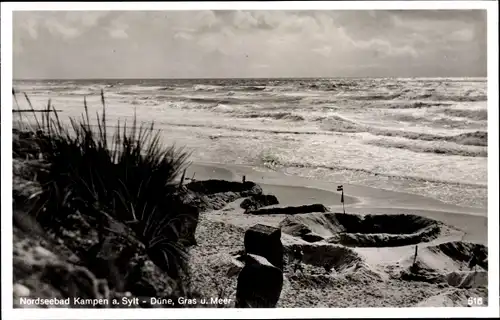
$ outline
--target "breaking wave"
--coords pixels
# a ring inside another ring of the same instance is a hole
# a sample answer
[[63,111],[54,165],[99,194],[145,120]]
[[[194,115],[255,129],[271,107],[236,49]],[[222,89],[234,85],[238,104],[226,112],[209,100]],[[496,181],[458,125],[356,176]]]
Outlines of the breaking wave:
[[325,82],[305,83],[299,83],[299,88],[312,90],[325,91],[348,90],[350,90],[358,87],[360,85],[354,81],[323,81]]
[[263,103],[267,102],[272,103],[292,103],[301,101],[303,97],[278,96],[260,96],[258,97],[178,97],[180,100],[203,104],[223,103],[224,104],[247,104],[256,102]]
[[265,86],[246,86],[238,88],[233,88],[233,90],[238,90],[250,92],[258,92],[266,90],[268,88]]
[[314,120],[321,122],[322,129],[329,131],[351,133],[359,133],[366,132],[378,136],[399,137],[412,140],[433,141],[439,141],[452,142],[463,145],[480,146],[487,146],[487,132],[481,131],[470,132],[456,135],[446,136],[424,133],[413,132],[409,131],[395,130],[375,128],[360,124],[337,115],[317,118]]
[[429,94],[424,94],[422,95],[418,95],[406,97],[407,98],[412,100],[416,100],[427,99],[435,101],[440,101],[463,102],[472,102],[487,101],[487,95],[451,95]]
[[380,108],[395,109],[416,109],[429,108],[442,106],[446,106],[450,105],[449,103],[435,102],[427,102],[421,101],[415,102],[399,101],[395,103],[386,104],[372,105],[370,107]]
[[318,169],[324,169],[332,171],[348,171],[368,174],[374,176],[398,179],[404,179],[408,181],[419,182],[427,182],[440,184],[445,183],[448,185],[475,187],[481,187],[484,185],[471,183],[443,180],[431,178],[427,178],[405,175],[399,175],[388,173],[383,173],[367,169],[350,167],[339,165],[329,166],[304,162],[302,163],[291,161],[284,161],[272,154],[265,153],[261,155],[259,166],[262,165],[265,167],[276,171],[279,168],[295,168]]
[[223,87],[215,85],[208,85],[196,84],[198,85],[194,85],[193,88],[194,91],[209,91],[211,92],[216,91],[220,89],[223,89]]
[[337,115],[325,117],[319,117],[314,120],[321,123],[322,130],[340,132],[352,133],[359,132],[367,132],[369,127],[365,127],[356,123],[355,122]]
[[349,96],[348,99],[353,100],[371,101],[384,100],[394,100],[400,97],[401,97],[402,93],[396,93],[394,94],[390,94],[382,95],[378,94],[372,95],[361,95]]
[[460,146],[454,147],[437,145],[411,145],[403,142],[387,141],[368,141],[367,144],[383,147],[403,149],[421,153],[430,153],[439,154],[454,155],[470,157],[487,157],[487,150],[481,147],[481,150],[460,148]]
[[487,114],[487,110],[484,109],[478,110],[456,109],[444,109],[443,112],[446,115],[455,117],[466,118],[479,121],[485,121],[488,119]]
[[440,116],[434,117],[413,115],[409,114],[401,114],[393,116],[393,118],[398,121],[412,123],[419,123],[420,125],[425,124],[431,127],[436,127],[438,128],[443,127],[455,129],[465,129],[469,128],[469,123],[461,119],[455,119],[447,117]]
[[279,120],[303,121],[305,120],[305,118],[299,115],[288,112],[265,113],[260,112],[257,112],[253,113],[245,113],[238,115],[238,117],[243,118],[267,118]]
[[[363,128],[354,123],[340,117],[335,117],[341,126],[334,128],[330,127],[328,132],[324,132],[304,130],[292,130],[282,129],[278,130],[253,128],[238,127],[223,125],[191,124],[165,123],[165,125],[183,127],[205,127],[215,129],[221,129],[233,131],[254,132],[259,132],[273,134],[317,135],[325,135],[334,134],[334,132],[345,133],[361,133],[365,132],[377,136],[398,137],[413,140],[451,142],[462,145],[471,146],[487,146],[487,132],[481,131],[470,132],[456,135],[444,136],[423,133],[395,130],[390,130],[378,129],[367,127]],[[280,115],[277,117],[285,117],[289,115]]]
[[377,130],[379,131],[369,132],[375,135],[380,135],[392,137],[402,137],[408,139],[414,140],[433,141],[440,141],[453,142],[458,144],[476,146],[487,146],[487,137],[488,133],[483,131],[478,131],[449,136],[442,136],[430,134],[403,131]]
[[159,88],[158,91],[165,91],[178,89],[175,87],[169,86],[166,86]]

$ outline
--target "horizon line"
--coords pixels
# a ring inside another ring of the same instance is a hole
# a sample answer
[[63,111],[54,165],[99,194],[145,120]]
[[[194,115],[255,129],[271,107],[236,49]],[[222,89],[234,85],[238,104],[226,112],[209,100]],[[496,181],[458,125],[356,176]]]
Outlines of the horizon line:
[[312,76],[308,77],[239,77],[194,77],[164,78],[157,77],[145,78],[129,78],[125,77],[107,78],[23,78],[13,79],[13,81],[59,81],[63,80],[67,81],[90,80],[250,80],[285,79],[287,80],[292,79],[303,80],[312,79],[343,79],[347,78],[354,79],[403,79],[414,78],[416,79],[421,78],[444,79],[483,78],[488,78],[487,74],[480,76],[339,76],[327,77],[323,76],[315,77]]

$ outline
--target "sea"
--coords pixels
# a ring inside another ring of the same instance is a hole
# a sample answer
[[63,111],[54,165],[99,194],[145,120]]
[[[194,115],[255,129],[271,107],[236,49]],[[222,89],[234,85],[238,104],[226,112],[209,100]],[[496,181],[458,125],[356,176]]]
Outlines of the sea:
[[[92,123],[96,124],[95,113],[102,113],[101,89],[105,96],[107,124],[114,129],[118,121],[132,125],[134,114],[139,123],[154,123],[155,128],[161,130],[164,142],[184,148],[191,153],[191,161],[200,162],[247,165],[318,180],[361,185],[422,195],[460,206],[487,208],[487,78],[354,78],[310,79],[185,79],[43,80],[15,80],[13,86],[17,92],[26,93],[35,109],[45,108],[49,100],[64,122],[70,117],[80,118],[84,111],[83,102],[86,97]],[[18,95],[14,108],[28,108],[23,95]]]

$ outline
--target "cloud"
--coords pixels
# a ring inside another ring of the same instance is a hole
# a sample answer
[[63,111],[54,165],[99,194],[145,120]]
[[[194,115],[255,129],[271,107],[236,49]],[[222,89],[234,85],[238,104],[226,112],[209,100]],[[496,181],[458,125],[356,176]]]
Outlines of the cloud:
[[328,57],[332,51],[332,47],[330,46],[323,46],[323,47],[312,49],[313,51],[318,53],[319,54],[323,56]]
[[[94,77],[142,77],[167,75],[172,77],[263,76],[382,76],[397,73],[404,77],[423,73],[436,76],[436,72],[451,74],[481,74],[486,68],[486,16],[480,11],[432,11],[426,10],[386,11],[382,10],[292,11],[128,11],[14,12],[14,61],[16,77],[83,77],[90,73]],[[43,69],[36,64],[51,66]]]
[[391,45],[388,41],[383,40],[379,39],[373,39],[369,41],[353,41],[352,44],[356,47],[365,50],[373,52],[375,54],[384,54],[390,56],[406,56],[417,57],[418,55],[416,48],[412,48],[412,47],[408,45],[400,47]]
[[78,28],[69,26],[69,25],[61,23],[58,20],[54,19],[49,19],[44,22],[45,27],[49,30],[48,31],[54,35],[59,35],[65,38],[70,39],[78,36],[81,34],[82,30]]
[[252,29],[256,28],[259,24],[259,20],[254,17],[250,12],[246,12],[238,11],[233,15],[233,23],[237,28],[244,29]]
[[474,37],[474,33],[473,29],[469,28],[465,28],[465,29],[458,30],[453,32],[449,35],[449,40],[454,41],[461,41],[465,42],[472,41]]
[[270,66],[265,64],[254,64],[253,63],[252,68],[259,69],[265,69],[270,68]]
[[183,31],[175,33],[174,38],[176,39],[189,40],[193,39],[193,35],[189,32],[184,32]]
[[27,19],[23,25],[20,27],[26,30],[31,38],[33,39],[37,39],[38,37],[38,28],[37,21],[34,19]]
[[118,20],[114,20],[108,28],[108,32],[110,37],[117,39],[126,39],[128,38],[127,29],[129,28],[128,24]]
[[110,37],[117,39],[127,39],[128,37],[128,35],[124,29],[110,29],[109,32]]

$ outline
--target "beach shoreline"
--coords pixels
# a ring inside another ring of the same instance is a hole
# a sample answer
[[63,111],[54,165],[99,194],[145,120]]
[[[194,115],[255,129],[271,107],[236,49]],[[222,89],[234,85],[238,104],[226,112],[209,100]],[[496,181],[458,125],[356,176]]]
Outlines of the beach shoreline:
[[[443,211],[487,217],[487,208],[460,206],[443,202],[429,197],[403,192],[399,192],[383,189],[359,185],[339,182],[335,183],[286,174],[263,167],[247,165],[218,163],[210,162],[192,162],[187,168],[186,173],[187,178],[194,176],[196,180],[218,179],[232,181],[240,181],[244,175],[247,181],[252,181],[271,191],[272,188],[286,187],[308,189],[314,189],[320,192],[326,192],[340,199],[340,193],[336,191],[337,186],[342,184],[346,193],[346,203],[354,204],[358,207],[383,207],[389,204],[402,209],[423,209],[435,211]],[[334,200],[326,200],[335,204],[341,204]]]
[[[444,203],[438,200],[418,195],[348,184],[343,184],[345,192],[345,200],[346,212],[360,214],[414,214],[437,220],[466,232],[462,240],[485,244],[487,244],[487,225],[488,221],[487,210],[482,208],[464,207]],[[281,205],[289,206],[320,203],[328,207],[334,212],[342,212],[343,208],[340,199],[340,192],[336,191],[337,184],[295,176],[291,176],[265,168],[244,165],[198,162],[194,162],[186,169],[186,177],[193,177],[198,180],[218,179],[232,181],[241,181],[243,176],[249,181],[255,182],[261,186],[265,194],[271,194],[277,197]]]

